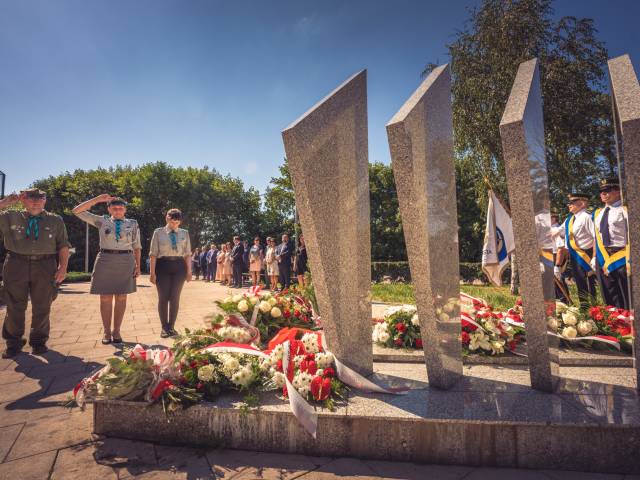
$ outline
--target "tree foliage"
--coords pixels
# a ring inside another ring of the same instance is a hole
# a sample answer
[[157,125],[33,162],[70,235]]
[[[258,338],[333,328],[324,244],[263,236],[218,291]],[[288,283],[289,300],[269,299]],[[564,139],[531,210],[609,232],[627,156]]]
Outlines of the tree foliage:
[[[565,17],[553,22],[551,0],[484,0],[479,7],[471,10],[470,19],[448,47],[452,69],[453,118],[456,156],[473,180],[475,194],[483,210],[486,205],[486,179],[504,199],[508,198],[500,136],[498,128],[519,64],[534,57],[540,59],[541,81],[544,109],[546,151],[552,203],[563,211],[567,193],[574,189],[595,191],[599,176],[611,172],[615,163],[609,97],[606,91],[606,72],[607,50],[599,39],[592,19]],[[423,74],[428,72],[434,65],[429,65]]]

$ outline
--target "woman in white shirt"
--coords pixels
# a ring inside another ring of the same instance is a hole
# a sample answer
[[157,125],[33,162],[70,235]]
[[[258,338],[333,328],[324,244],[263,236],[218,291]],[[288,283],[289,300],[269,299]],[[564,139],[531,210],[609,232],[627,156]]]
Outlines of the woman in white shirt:
[[166,215],[166,226],[155,229],[152,239],[149,253],[150,259],[150,282],[155,284],[158,292],[158,310],[162,328],[161,338],[166,338],[178,333],[174,330],[178,312],[181,291],[185,282],[191,280],[191,245],[188,231],[179,227],[182,221],[182,212],[177,209],[170,209]]
[[278,263],[276,259],[276,245],[274,239],[271,237],[267,237],[267,248],[265,258],[265,262],[267,266],[267,274],[270,279],[269,288],[272,290],[276,290],[278,287],[278,282],[279,272]]

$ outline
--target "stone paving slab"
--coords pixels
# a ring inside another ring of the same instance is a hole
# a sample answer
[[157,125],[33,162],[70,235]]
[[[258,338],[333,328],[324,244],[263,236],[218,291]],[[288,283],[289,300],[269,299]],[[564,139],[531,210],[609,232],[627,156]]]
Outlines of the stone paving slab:
[[[496,469],[374,461],[215,449],[206,450],[156,445],[150,443],[100,437],[91,433],[92,405],[83,411],[65,409],[62,405],[70,396],[69,390],[78,379],[103,365],[106,358],[121,354],[122,349],[113,345],[103,346],[100,342],[102,331],[97,297],[88,294],[88,283],[65,285],[52,308],[50,346],[53,351],[41,356],[30,356],[28,348],[14,360],[0,360],[0,479],[90,479],[143,478],[147,479],[248,478],[289,478],[322,479],[328,478],[459,479],[506,478],[612,480],[640,480],[640,477],[563,472]],[[145,276],[138,281],[138,292],[130,296],[122,332],[128,347],[142,340],[157,345],[170,345],[172,341],[159,338],[160,326],[156,311],[156,291]],[[200,281],[188,284],[184,287],[177,328],[198,328],[215,309],[214,301],[238,291]],[[622,387],[630,387],[628,380],[629,369],[603,369],[595,372]],[[528,389],[528,373],[525,368],[495,375],[510,375],[513,390]],[[582,368],[563,372],[577,382],[592,378]],[[426,372],[423,367],[415,369],[412,378],[417,386],[426,381]],[[381,379],[394,375],[393,365],[377,368]],[[461,391],[479,389],[471,377],[460,386]],[[606,402],[592,408],[592,412],[606,412]],[[474,369],[487,367],[466,367],[465,374],[474,377]],[[593,393],[606,400],[611,392],[601,391]],[[4,311],[0,310],[0,327],[4,319]],[[576,400],[569,397],[563,403]]]

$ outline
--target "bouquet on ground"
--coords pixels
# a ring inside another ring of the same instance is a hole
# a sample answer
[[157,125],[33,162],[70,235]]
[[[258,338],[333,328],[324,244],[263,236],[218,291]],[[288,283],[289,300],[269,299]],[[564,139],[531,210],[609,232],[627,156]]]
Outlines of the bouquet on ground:
[[518,346],[524,342],[524,328],[513,321],[514,312],[503,313],[494,311],[492,307],[483,300],[470,297],[470,301],[461,302],[461,341],[464,355],[471,353],[489,355],[503,354],[505,350],[515,353]]
[[330,410],[334,410],[336,401],[346,401],[346,385],[337,378],[335,360],[332,354],[324,349],[322,339],[322,333],[296,328],[282,330],[269,344],[268,356],[261,361],[261,369],[275,387],[281,388],[285,398],[290,396],[290,388],[294,388],[303,399],[311,403],[319,403]]
[[372,338],[374,342],[386,347],[399,348],[422,348],[423,344],[421,338],[419,322],[416,307],[412,305],[391,306],[385,311],[383,319],[376,319],[373,329]]
[[[249,325],[257,327],[262,343],[267,343],[282,328],[289,327],[312,328],[313,322],[312,307],[310,301],[294,289],[286,290],[280,293],[262,293],[259,288],[252,288],[249,292],[228,297],[221,301],[215,301],[225,314],[239,313]],[[216,322],[219,317],[213,321]]]

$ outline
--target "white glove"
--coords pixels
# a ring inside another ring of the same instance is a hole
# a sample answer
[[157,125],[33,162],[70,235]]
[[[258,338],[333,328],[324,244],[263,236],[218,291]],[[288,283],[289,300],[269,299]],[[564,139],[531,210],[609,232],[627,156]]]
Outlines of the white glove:
[[561,271],[559,266],[555,265],[554,268],[554,276],[560,280],[561,278]]
[[590,265],[593,271],[597,270],[596,269],[596,257],[594,256],[590,261]]

